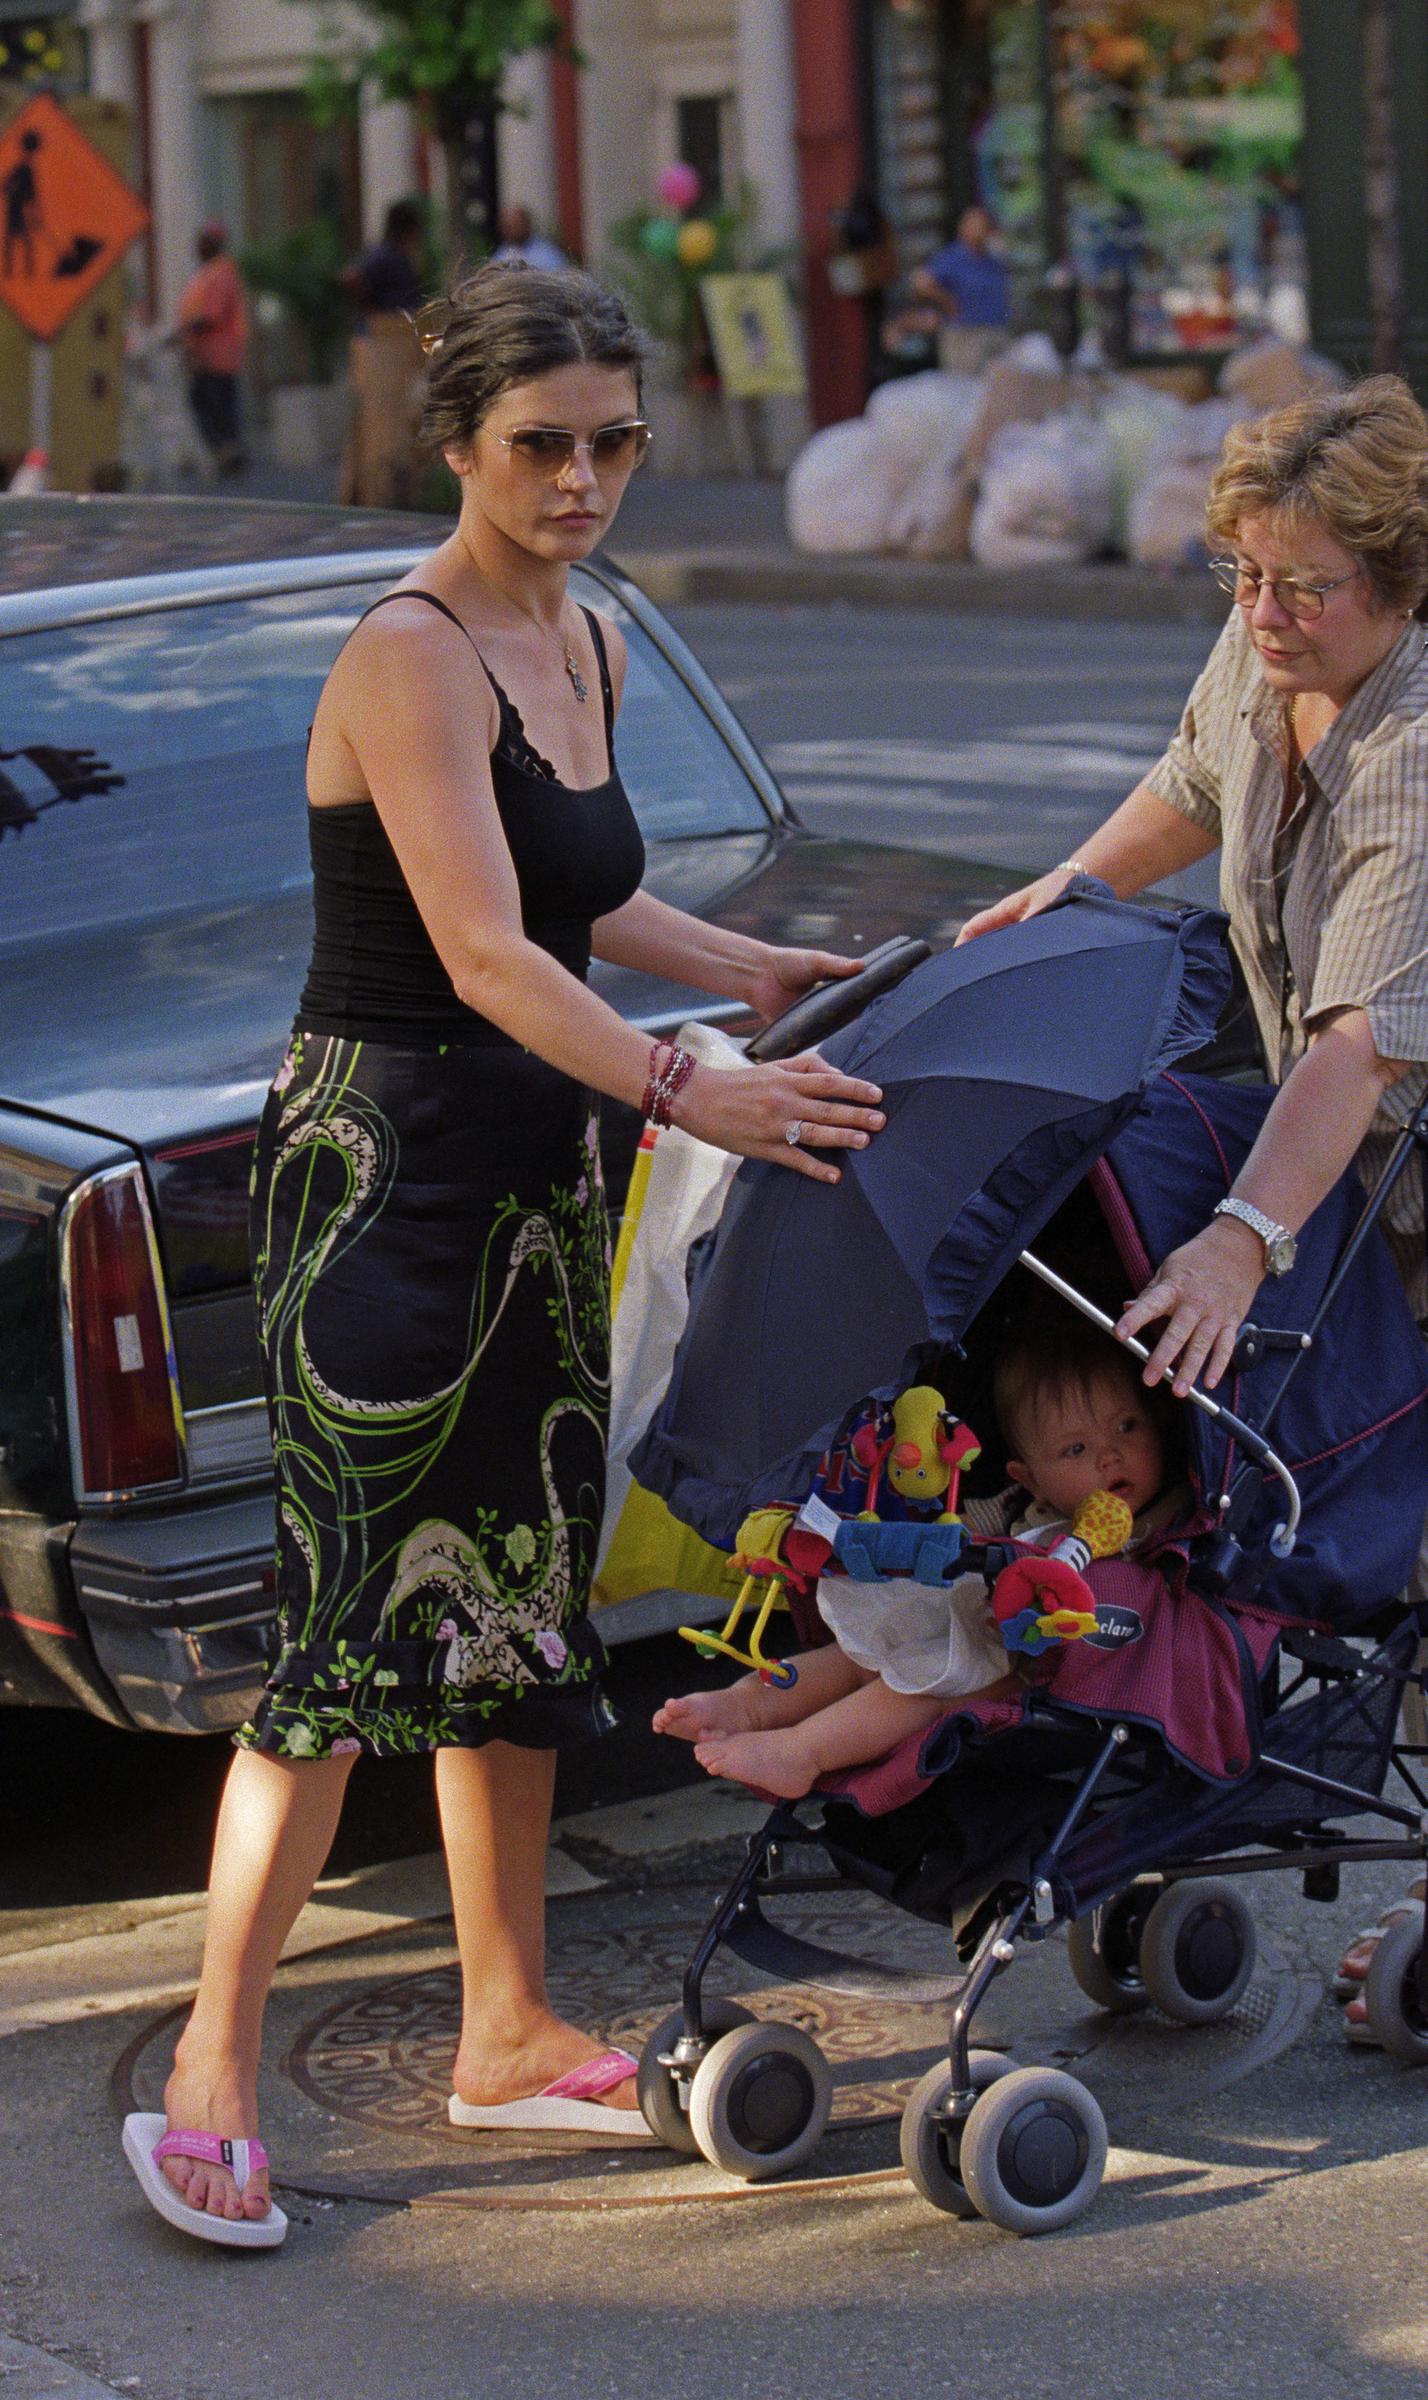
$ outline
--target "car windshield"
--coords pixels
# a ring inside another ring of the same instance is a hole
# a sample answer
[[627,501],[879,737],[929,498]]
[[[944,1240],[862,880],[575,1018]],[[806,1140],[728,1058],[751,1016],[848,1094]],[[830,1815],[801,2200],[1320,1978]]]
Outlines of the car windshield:
[[[242,905],[307,886],[309,873],[303,794],[304,743],[321,683],[341,642],[380,586],[363,584],[150,612],[10,639],[0,646],[0,946],[133,919]],[[767,813],[734,752],[665,657],[605,587],[577,576],[572,589],[622,624],[631,656],[617,736],[620,768],[647,841],[703,838],[766,828]]]

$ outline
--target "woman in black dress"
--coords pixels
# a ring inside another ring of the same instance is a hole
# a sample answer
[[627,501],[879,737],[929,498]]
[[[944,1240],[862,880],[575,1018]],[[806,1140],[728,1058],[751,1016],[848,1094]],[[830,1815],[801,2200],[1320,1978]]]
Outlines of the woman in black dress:
[[[360,622],[330,673],[312,726],[308,778],[317,937],[297,1022],[260,1126],[252,1194],[255,1271],[278,1480],[280,1654],[234,1762],[219,1818],[202,1981],[165,2096],[168,2132],[161,2161],[126,2128],[131,2160],[164,2213],[217,2240],[281,2237],[255,2132],[263,2004],[282,1943],[327,1856],[354,1756],[432,1750],[464,1981],[452,2116],[460,2123],[541,2122],[548,2086],[574,2078],[555,2116],[641,2131],[630,2066],[551,2012],[543,1985],[543,1873],[557,1746],[604,1729],[600,1644],[584,1612],[602,1504],[608,1363],[608,1243],[595,1137],[602,1091],[729,1150],[836,1180],[832,1153],[876,1132],[878,1092],[810,1059],[713,1073],[639,1034],[586,987],[590,953],[741,1000],[765,1018],[850,960],[765,946],[696,921],[639,890],[644,852],[612,751],[626,656],[619,632],[567,598],[567,570],[603,537],[648,437],[640,416],[641,339],[618,302],[586,278],[498,265],[458,290],[433,345],[427,429],[462,482],[456,531]],[[219,2145],[240,2142],[236,2177]]]

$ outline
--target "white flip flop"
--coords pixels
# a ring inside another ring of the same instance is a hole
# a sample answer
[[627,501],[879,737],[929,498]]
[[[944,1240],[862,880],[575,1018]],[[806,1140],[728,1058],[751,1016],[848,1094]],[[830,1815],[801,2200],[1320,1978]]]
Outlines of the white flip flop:
[[639,2062],[627,2052],[614,2048],[550,2083],[541,2092],[502,2104],[472,2105],[453,2093],[448,2102],[449,2122],[461,2129],[540,2132],[590,2132],[615,2141],[657,2142],[662,2138],[651,2129],[638,2111],[615,2110],[599,2103],[598,2096],[635,2075]]
[[227,2140],[205,2132],[170,2130],[162,2113],[132,2113],[124,2119],[122,2138],[125,2155],[151,2207],[170,2224],[194,2238],[223,2246],[272,2249],[283,2243],[288,2227],[287,2215],[274,2203],[265,2218],[232,2220],[190,2207],[162,2172],[161,2158],[169,2155],[185,2156],[201,2164],[226,2167],[232,2174],[241,2196],[253,2172],[268,2168],[267,2153],[259,2140]]

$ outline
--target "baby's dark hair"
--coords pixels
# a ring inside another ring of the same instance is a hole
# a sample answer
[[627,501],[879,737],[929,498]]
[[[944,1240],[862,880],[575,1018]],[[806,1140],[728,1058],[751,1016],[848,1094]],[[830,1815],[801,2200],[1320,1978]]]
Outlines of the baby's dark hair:
[[650,345],[618,296],[579,270],[544,271],[516,260],[487,263],[438,302],[429,303],[417,314],[417,331],[429,361],[428,393],[421,426],[421,437],[436,449],[468,444],[503,391],[565,365],[585,362],[630,371],[641,403],[642,369]]
[[1001,1434],[1011,1457],[1023,1457],[1028,1435],[1034,1435],[1037,1417],[1049,1397],[1088,1398],[1096,1385],[1115,1380],[1132,1392],[1163,1434],[1171,1418],[1165,1393],[1144,1387],[1136,1361],[1111,1338],[1096,1331],[1068,1308],[1049,1308],[1013,1333],[998,1359],[993,1378],[993,1402]]

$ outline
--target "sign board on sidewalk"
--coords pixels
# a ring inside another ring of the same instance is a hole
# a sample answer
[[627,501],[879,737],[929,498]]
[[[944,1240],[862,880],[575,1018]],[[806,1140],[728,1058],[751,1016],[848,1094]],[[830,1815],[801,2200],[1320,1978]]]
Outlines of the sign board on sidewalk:
[[148,211],[78,124],[48,93],[32,98],[0,131],[0,302],[39,340],[51,342],[148,223]]
[[711,275],[700,278],[700,295],[724,392],[733,400],[803,393],[806,383],[796,327],[786,285],[778,274],[762,272]]

